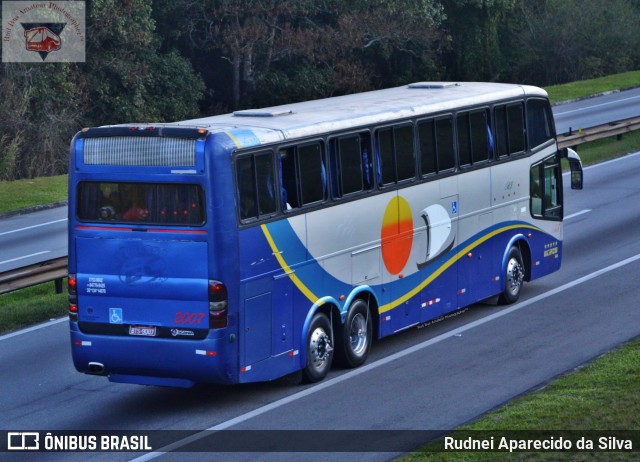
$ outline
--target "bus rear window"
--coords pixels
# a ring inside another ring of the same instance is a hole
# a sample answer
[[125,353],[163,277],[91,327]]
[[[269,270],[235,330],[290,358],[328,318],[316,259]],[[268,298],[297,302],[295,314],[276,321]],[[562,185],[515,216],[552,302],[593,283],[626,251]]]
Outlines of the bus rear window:
[[111,182],[83,182],[79,184],[77,195],[77,218],[82,221],[141,224],[184,225],[201,225],[205,222],[204,201],[203,189],[198,185],[188,184]]

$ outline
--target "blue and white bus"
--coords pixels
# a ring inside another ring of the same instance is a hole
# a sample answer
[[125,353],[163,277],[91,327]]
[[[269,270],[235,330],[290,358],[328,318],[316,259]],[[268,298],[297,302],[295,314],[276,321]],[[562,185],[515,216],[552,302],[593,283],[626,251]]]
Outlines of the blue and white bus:
[[324,379],[334,359],[351,368],[365,363],[373,340],[435,319],[476,302],[497,296],[504,304],[517,301],[524,283],[558,270],[561,264],[563,204],[561,158],[570,159],[572,187],[582,188],[582,168],[575,152],[557,147],[553,119],[546,92],[531,86],[489,83],[420,82],[396,88],[166,124],[131,124],[83,129],[72,140],[69,181],[69,312],[73,360],[78,371],[105,376],[115,382],[184,387],[199,383],[239,383],[271,380],[301,371],[309,382]]

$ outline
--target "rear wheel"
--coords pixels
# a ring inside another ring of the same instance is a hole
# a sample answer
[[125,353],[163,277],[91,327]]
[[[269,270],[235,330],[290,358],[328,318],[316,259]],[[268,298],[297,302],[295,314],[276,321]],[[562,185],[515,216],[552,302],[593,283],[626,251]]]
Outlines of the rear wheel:
[[306,365],[303,371],[305,379],[309,382],[316,382],[324,379],[330,370],[333,358],[333,342],[331,336],[331,325],[327,316],[322,313],[316,313],[312,319],[309,329],[306,345],[307,354]]
[[505,288],[499,298],[499,304],[508,304],[515,303],[519,298],[524,281],[525,274],[525,270],[522,255],[519,249],[515,246],[510,249],[510,250],[508,255],[504,278],[505,278]]
[[337,337],[337,344],[340,353],[339,357],[340,363],[348,367],[357,367],[361,365],[366,361],[371,347],[372,339],[372,322],[367,303],[363,300],[359,299],[353,303],[349,309],[346,320],[341,333]]

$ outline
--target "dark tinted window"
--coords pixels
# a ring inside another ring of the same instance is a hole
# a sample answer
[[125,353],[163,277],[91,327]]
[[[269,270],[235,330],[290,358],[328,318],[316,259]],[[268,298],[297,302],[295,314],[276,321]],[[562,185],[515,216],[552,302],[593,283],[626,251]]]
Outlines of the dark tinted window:
[[421,174],[426,175],[451,169],[455,166],[455,161],[453,145],[453,134],[451,118],[442,118],[440,119],[432,119],[419,122],[418,126],[421,166]]
[[276,208],[273,160],[272,152],[269,152],[238,158],[236,172],[239,201],[239,211],[241,219],[246,219],[255,218],[274,213]]
[[368,133],[361,133],[363,134],[351,135],[332,140],[331,144],[332,160],[332,169],[334,193],[336,197],[340,197],[350,194],[371,189],[373,184],[369,137]]
[[401,126],[384,128],[377,131],[377,139],[379,170],[382,184],[389,184],[415,177],[415,158],[413,150],[413,128],[410,124]]
[[311,143],[306,145],[283,148],[279,152],[279,163],[278,167],[282,186],[281,190],[282,206],[285,211],[324,200],[326,198],[327,184],[326,170],[323,159],[321,143]]
[[546,99],[533,99],[527,100],[527,131],[529,142],[529,148],[532,149],[554,137],[553,124],[553,120],[549,104]]
[[496,138],[495,142],[496,146],[496,151],[499,157],[508,156],[525,151],[524,122],[524,115],[523,104],[519,102],[507,105],[497,106],[494,111],[496,126]]
[[458,149],[460,161],[460,166],[469,165],[489,159],[493,144],[488,112],[487,110],[479,110],[462,113],[457,116],[458,144]]
[[78,185],[77,208],[77,217],[83,221],[97,221],[115,223],[181,225],[200,225],[204,223],[205,219],[204,197],[202,189],[199,185],[189,184],[110,182],[83,182]]

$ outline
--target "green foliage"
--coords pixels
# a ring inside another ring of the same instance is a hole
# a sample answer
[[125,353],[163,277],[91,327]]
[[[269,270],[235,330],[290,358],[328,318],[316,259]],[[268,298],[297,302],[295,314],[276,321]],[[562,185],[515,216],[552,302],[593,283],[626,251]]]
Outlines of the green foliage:
[[55,294],[55,287],[53,282],[49,282],[24,289],[0,295],[0,333],[18,329],[54,318],[60,318],[68,313],[68,296],[66,292],[59,294]]
[[66,173],[68,144],[75,132],[84,126],[132,122],[164,122],[198,117],[241,108],[265,106],[393,86],[421,80],[473,80],[510,81],[545,86],[640,68],[640,1],[611,0],[604,6],[600,0],[355,0],[348,2],[337,0],[139,0],[93,0],[87,3],[87,63],[30,64],[0,63],[0,179],[28,178]]
[[[613,351],[574,373],[559,378],[543,389],[520,398],[470,424],[459,427],[455,430],[490,431],[505,435],[514,430],[572,430],[587,433],[594,431],[637,430],[640,426],[640,403],[638,392],[640,388],[640,342],[634,341]],[[636,460],[635,455],[630,453],[597,452],[591,453],[538,451],[509,453],[484,451],[470,452],[435,452],[442,448],[440,442],[423,448],[424,452],[404,457],[402,461],[472,461],[497,460],[501,461],[524,460],[546,461],[571,460]]]
[[0,213],[18,210],[30,207],[64,201],[68,199],[67,186],[68,178],[66,174],[56,176],[40,177],[32,179],[26,179],[11,181],[0,181]]
[[583,80],[556,85],[545,88],[552,103],[598,94],[603,92],[626,89],[634,87],[640,86],[640,71],[631,71],[628,72],[600,77],[595,79]]

